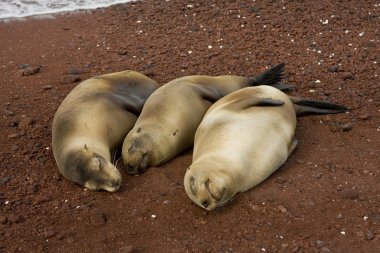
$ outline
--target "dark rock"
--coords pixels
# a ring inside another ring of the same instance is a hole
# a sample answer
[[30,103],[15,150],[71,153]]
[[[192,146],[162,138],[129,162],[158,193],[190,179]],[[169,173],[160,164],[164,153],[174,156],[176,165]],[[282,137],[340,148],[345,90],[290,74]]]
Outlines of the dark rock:
[[142,73],[147,76],[150,77],[156,76],[155,75],[154,71],[150,70],[145,70],[147,71],[143,71]]
[[36,122],[35,120],[29,117],[26,117],[22,118],[19,124],[20,129],[21,128],[25,128],[32,125]]
[[30,66],[27,64],[20,64],[18,65],[19,69],[24,69]]
[[55,234],[56,236],[56,233],[52,227],[48,227],[50,228],[46,228],[44,231],[44,238],[47,239],[53,237]]
[[375,238],[375,235],[372,231],[368,230],[366,234],[366,238],[367,240],[371,240]]
[[34,204],[37,205],[47,202],[51,200],[51,196],[46,194],[42,195],[40,195],[35,198]]
[[352,81],[354,79],[354,75],[350,72],[343,72],[342,74],[342,78],[345,80],[351,79]]
[[364,114],[359,115],[359,119],[364,120],[370,119],[371,117],[368,113],[364,113]]
[[14,128],[14,127],[18,126],[18,123],[14,121],[13,121],[10,123],[10,127]]
[[97,227],[105,224],[107,220],[106,216],[100,209],[96,208],[90,211],[90,221],[92,225]]
[[341,196],[346,199],[350,199],[352,200],[358,198],[359,194],[356,190],[352,189],[345,189],[347,190],[342,190],[340,193]]
[[5,216],[0,216],[0,224],[6,224],[6,223],[8,220],[9,219]]
[[74,83],[80,81],[81,79],[79,75],[71,74],[67,74],[69,75],[65,75],[60,78],[60,82],[65,84]]
[[0,185],[4,185],[8,182],[10,182],[8,181],[12,178],[10,176],[6,176],[8,177],[5,177],[1,179],[0,180]]
[[20,215],[12,214],[11,213],[8,217],[8,221],[11,223],[17,223],[21,222],[22,218]]
[[338,71],[339,67],[338,65],[334,65],[330,67],[329,70],[330,72],[334,72],[333,73]]
[[23,76],[28,76],[33,75],[39,72],[41,68],[41,66],[37,66],[33,67],[27,67],[20,70],[20,74]]
[[259,12],[260,8],[256,6],[252,6],[251,5],[250,10],[252,13],[256,13]]
[[67,72],[68,74],[77,75],[81,74],[83,72],[79,69],[75,68],[70,68]]

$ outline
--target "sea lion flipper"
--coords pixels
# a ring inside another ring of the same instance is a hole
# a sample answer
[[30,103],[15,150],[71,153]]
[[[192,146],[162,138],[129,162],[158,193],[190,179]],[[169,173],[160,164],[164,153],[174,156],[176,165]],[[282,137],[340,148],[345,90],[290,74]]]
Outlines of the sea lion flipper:
[[291,101],[293,102],[297,117],[298,116],[308,114],[331,114],[345,112],[350,110],[346,107],[342,105],[332,103],[324,101],[308,99],[294,97],[290,97]]
[[293,88],[294,87],[293,85],[289,85],[281,82],[283,75],[285,64],[281,63],[251,78],[250,79],[250,85],[253,86],[265,85],[272,86],[280,90],[289,90]]
[[207,100],[213,103],[215,102],[224,96],[219,90],[211,86],[199,85],[197,85],[197,90],[203,99]]
[[298,144],[298,140],[294,138],[293,139],[289,147],[288,154],[288,156],[290,156],[297,146]]
[[284,104],[284,101],[280,100],[277,100],[269,98],[251,97],[248,98],[239,100],[236,100],[229,105],[232,108],[230,109],[241,110],[248,109],[248,108],[256,106],[280,106]]

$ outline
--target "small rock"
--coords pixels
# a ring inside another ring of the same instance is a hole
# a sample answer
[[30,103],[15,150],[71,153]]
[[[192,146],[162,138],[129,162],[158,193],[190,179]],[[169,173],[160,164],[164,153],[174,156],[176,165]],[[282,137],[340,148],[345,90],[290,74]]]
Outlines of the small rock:
[[51,196],[47,195],[40,195],[36,197],[34,203],[36,205],[37,205],[47,202],[51,200]]
[[13,121],[10,123],[10,127],[14,128],[14,127],[18,126],[18,123],[14,121]]
[[23,69],[29,67],[29,65],[27,64],[20,64],[18,65],[19,69]]
[[11,214],[8,216],[8,221],[11,223],[19,223],[22,219],[23,218],[19,215]]
[[8,220],[9,219],[5,216],[0,216],[0,224],[5,224]]
[[364,113],[364,114],[359,115],[359,119],[364,120],[366,120],[370,118],[371,117],[368,113]]
[[375,235],[372,231],[368,230],[366,234],[366,238],[367,240],[371,240],[375,238]]
[[359,194],[356,190],[352,189],[348,189],[346,190],[342,190],[340,193],[341,196],[346,199],[350,199],[352,200],[358,198]]
[[15,133],[13,134],[8,135],[9,140],[10,139],[13,139],[19,137],[19,135]]
[[12,178],[9,176],[5,177],[0,179],[0,185],[4,185]]
[[6,116],[14,116],[15,115],[13,111],[6,109],[4,111]]
[[182,208],[182,210],[181,208],[179,212],[182,214],[183,214],[187,211],[186,210]]
[[261,208],[257,205],[252,205],[252,207],[251,208],[255,211],[259,211],[260,209]]
[[281,212],[284,213],[288,212],[287,211],[287,210],[284,206],[280,205],[276,208]]
[[299,164],[303,164],[306,162],[304,160],[300,159],[296,159],[296,162]]
[[43,87],[43,90],[49,90],[53,88],[53,86],[51,85],[47,85]]
[[150,77],[156,76],[155,75],[154,71],[150,70],[145,70],[147,71],[143,71],[142,73],[147,76]]
[[29,117],[26,117],[22,118],[19,124],[20,129],[21,128],[25,128],[34,124],[35,122],[35,120]]
[[315,179],[320,179],[322,177],[322,173],[317,171],[318,172],[313,173],[312,177],[313,176]]
[[364,238],[365,236],[364,232],[363,231],[359,231],[358,233],[357,231],[357,236],[361,238]]
[[324,247],[323,247],[320,249],[320,253],[329,253],[332,252],[328,249],[330,248]]
[[118,253],[131,253],[136,252],[135,248],[131,245],[127,245],[129,246],[125,246],[118,249]]
[[48,227],[50,228],[46,228],[44,231],[44,235],[45,239],[47,239],[53,237],[56,233],[52,227]]
[[259,12],[260,8],[255,6],[251,6],[250,9],[250,10],[252,13],[256,13]]
[[42,66],[37,66],[33,67],[27,67],[20,70],[21,77],[22,76],[28,76],[33,75],[39,72],[41,67]]
[[68,74],[77,75],[81,74],[82,72],[82,71],[76,68],[70,68],[67,72]]
[[65,75],[60,78],[60,82],[65,84],[74,83],[80,81],[81,79],[79,75],[71,74],[67,74],[69,75]]
[[284,249],[288,248],[289,246],[290,245],[286,243],[282,243],[284,244],[281,244],[281,247]]
[[90,221],[92,225],[97,227],[105,224],[107,220],[106,216],[100,209],[96,208],[92,210],[91,209],[90,216]]
[[34,185],[29,186],[27,190],[27,192],[31,194],[34,193],[38,192],[39,188],[39,185],[38,184],[34,184]]
[[353,128],[353,124],[349,123],[344,124],[342,126],[342,130],[345,132],[349,131]]
[[345,80],[352,79],[350,80],[354,79],[354,75],[350,72],[343,72],[342,74],[342,78]]
[[338,65],[334,65],[330,67],[329,70],[330,72],[334,72],[333,73],[338,71],[339,66]]
[[325,246],[325,242],[320,240],[316,240],[316,242],[315,242],[317,247],[320,248],[324,246]]
[[163,203],[164,204],[166,205],[170,203],[170,201],[168,200],[164,200]]

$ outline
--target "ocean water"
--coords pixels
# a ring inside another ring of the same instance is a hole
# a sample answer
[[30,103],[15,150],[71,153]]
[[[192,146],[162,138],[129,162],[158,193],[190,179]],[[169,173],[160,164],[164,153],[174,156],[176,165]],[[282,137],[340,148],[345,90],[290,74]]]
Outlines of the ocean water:
[[50,14],[69,11],[94,9],[98,8],[107,7],[112,5],[122,3],[131,2],[134,0],[0,0],[0,19],[18,18],[32,16]]

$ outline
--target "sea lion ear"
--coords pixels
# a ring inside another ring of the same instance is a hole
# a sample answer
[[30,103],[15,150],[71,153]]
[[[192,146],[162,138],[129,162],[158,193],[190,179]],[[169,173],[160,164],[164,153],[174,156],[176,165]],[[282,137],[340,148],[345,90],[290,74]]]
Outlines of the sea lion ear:
[[84,148],[87,152],[88,150],[88,148],[86,144],[84,144]]

